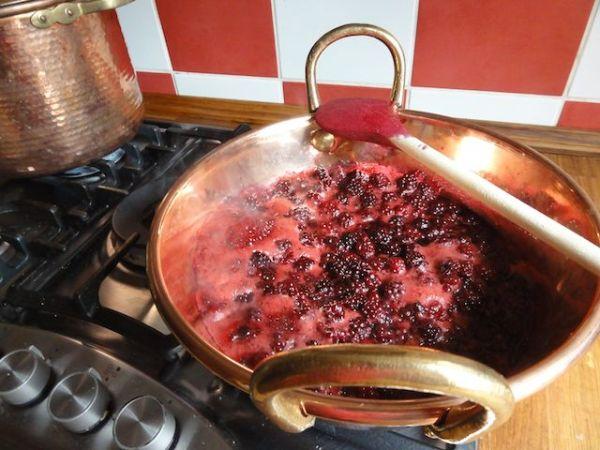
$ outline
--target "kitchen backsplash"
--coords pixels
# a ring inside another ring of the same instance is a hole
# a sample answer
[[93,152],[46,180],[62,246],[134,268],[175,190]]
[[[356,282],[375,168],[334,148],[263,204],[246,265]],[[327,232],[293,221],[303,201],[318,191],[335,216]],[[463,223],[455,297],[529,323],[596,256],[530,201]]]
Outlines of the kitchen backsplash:
[[[400,41],[405,51],[407,64],[407,108],[460,117],[544,125],[600,129],[600,0],[225,0],[137,0],[117,11],[128,49],[143,91],[184,95],[305,105],[304,66],[307,53],[314,41],[328,30],[345,23],[362,22],[378,25],[392,32]],[[321,96],[324,100],[341,96],[367,96],[387,98],[393,74],[390,56],[382,44],[370,38],[355,37],[333,44],[321,57],[317,70]]]

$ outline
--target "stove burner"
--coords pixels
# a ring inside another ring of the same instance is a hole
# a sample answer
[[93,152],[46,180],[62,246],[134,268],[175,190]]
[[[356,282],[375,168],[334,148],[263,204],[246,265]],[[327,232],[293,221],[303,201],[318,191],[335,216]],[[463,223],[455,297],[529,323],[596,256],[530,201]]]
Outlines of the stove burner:
[[9,242],[2,240],[0,243],[0,268],[4,268],[6,270],[0,270],[0,281],[3,281],[4,277],[4,272],[8,270],[8,268],[15,268],[21,263],[23,258],[19,256],[17,250]]
[[11,245],[4,241],[0,241],[0,258],[6,259],[6,258],[2,256],[6,255],[11,249]]
[[109,154],[102,157],[102,159],[110,163],[116,164],[122,160],[126,155],[126,151],[122,148],[118,148],[118,149]]
[[81,166],[71,169],[67,170],[58,175],[60,177],[66,179],[75,180],[79,180],[83,181],[87,183],[95,183],[101,181],[103,178],[101,171],[97,168],[90,166]]
[[138,240],[124,257],[123,261],[139,268],[146,268],[146,246],[148,241],[152,219],[154,215],[155,208],[160,201],[164,197],[175,180],[175,176],[151,181],[128,195],[115,209],[112,219],[112,238],[118,240],[112,244],[117,245],[123,242],[136,232],[139,236]]
[[42,239],[45,240],[51,240],[60,232],[61,226],[53,215],[52,208],[42,204],[34,202],[20,202],[14,203],[0,204],[0,235],[20,236],[30,242]]

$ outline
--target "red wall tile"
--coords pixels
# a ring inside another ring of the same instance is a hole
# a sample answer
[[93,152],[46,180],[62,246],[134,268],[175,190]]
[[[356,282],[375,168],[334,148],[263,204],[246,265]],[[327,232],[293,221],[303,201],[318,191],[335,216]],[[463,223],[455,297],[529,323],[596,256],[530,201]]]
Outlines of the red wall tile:
[[[353,97],[365,98],[390,99],[390,90],[386,88],[380,88],[356,86],[325,84],[319,84],[319,91],[321,103],[334,99]],[[299,82],[283,82],[284,101],[286,104],[299,105],[307,105],[307,100],[306,87],[305,83]]]
[[593,4],[593,0],[454,0],[450,1],[434,0],[420,0],[413,71],[412,84],[418,86],[561,95],[567,80]]
[[573,128],[591,129],[600,130],[600,103],[576,102],[566,101],[559,120],[559,126]]
[[141,72],[137,72],[137,76],[141,91],[147,93],[176,94],[176,92],[173,80],[172,75],[167,73]]
[[127,67],[133,74],[133,69],[130,58],[116,13],[114,10],[101,12],[104,23],[106,40],[115,59],[119,67]]
[[174,70],[178,71],[223,74],[259,76],[277,76],[277,67],[271,6],[270,0],[156,0],[158,10]]

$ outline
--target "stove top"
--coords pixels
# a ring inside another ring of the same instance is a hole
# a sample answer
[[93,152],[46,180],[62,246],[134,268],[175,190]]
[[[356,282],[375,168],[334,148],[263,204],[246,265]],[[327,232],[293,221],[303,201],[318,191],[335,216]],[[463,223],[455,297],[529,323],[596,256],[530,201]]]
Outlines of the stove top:
[[[225,384],[192,359],[172,335],[153,304],[145,272],[145,247],[154,209],[178,176],[219,144],[250,129],[244,125],[232,130],[183,124],[146,121],[134,139],[108,155],[89,164],[53,176],[6,182],[0,188],[0,368],[0,443],[0,448],[115,449],[262,448],[317,449],[450,449],[455,447],[425,438],[419,428],[356,430],[319,421],[316,428],[294,436],[276,429],[252,405],[247,395]],[[475,443],[460,448],[476,449]]]

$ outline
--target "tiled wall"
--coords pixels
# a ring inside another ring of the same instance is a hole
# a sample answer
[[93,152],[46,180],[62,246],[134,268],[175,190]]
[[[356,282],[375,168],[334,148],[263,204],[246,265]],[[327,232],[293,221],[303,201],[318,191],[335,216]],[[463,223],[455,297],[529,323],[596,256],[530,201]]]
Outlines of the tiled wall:
[[[316,39],[331,28],[348,22],[364,22],[378,25],[392,32],[401,42],[407,58],[408,108],[461,117],[534,124],[600,129],[600,0],[218,0],[138,0],[118,10],[118,17],[143,91],[231,99],[239,99],[304,105],[304,62],[309,49]],[[392,62],[384,46],[370,38],[354,37],[334,44],[321,57],[318,67],[321,97],[325,99],[341,96],[370,96],[387,99],[392,77]]]

